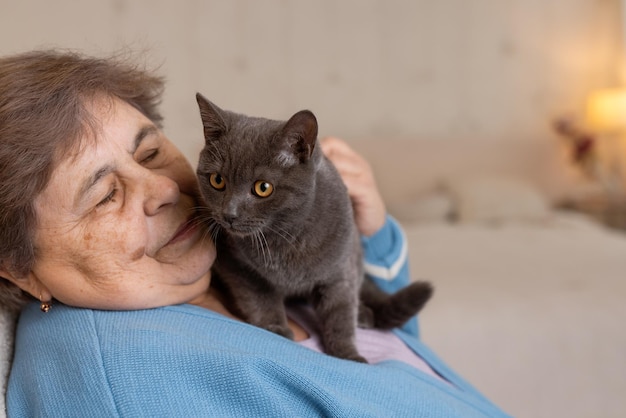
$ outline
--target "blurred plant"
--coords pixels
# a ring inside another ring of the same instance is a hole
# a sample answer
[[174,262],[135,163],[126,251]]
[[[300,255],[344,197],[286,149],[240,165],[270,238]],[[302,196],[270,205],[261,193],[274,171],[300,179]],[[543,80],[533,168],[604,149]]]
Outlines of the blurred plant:
[[574,117],[563,117],[558,119],[554,123],[554,128],[565,140],[571,155],[572,160],[581,168],[585,175],[593,179],[597,179],[599,166],[599,162],[597,146],[598,139],[595,135],[581,127]]

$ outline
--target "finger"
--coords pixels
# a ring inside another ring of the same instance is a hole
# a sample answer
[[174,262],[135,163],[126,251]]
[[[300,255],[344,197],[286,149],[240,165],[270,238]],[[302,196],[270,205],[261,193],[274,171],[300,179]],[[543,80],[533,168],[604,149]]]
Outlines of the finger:
[[342,167],[348,169],[348,170],[371,171],[369,163],[362,157],[349,148],[337,147],[334,146],[327,149],[327,157],[338,167]]
[[348,157],[352,156],[357,155],[351,147],[344,141],[338,138],[334,137],[327,137],[321,140],[322,149],[326,155],[330,155],[331,154],[336,155],[340,155]]

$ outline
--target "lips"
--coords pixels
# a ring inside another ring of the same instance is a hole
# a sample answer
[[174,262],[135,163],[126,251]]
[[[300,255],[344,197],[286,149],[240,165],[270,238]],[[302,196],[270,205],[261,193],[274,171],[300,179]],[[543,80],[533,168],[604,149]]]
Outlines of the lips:
[[182,223],[171,239],[167,242],[166,246],[173,244],[180,241],[184,240],[190,236],[196,231],[198,227],[198,223],[194,221],[194,217],[190,216],[186,221]]

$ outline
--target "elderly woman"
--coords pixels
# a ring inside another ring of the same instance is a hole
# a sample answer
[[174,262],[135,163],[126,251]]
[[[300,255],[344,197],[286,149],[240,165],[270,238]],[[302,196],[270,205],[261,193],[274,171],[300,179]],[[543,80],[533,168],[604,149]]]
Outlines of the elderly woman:
[[[8,413],[12,416],[395,416],[462,417],[506,415],[447,367],[418,340],[416,321],[392,332],[360,329],[356,344],[371,364],[362,364],[327,356],[319,351],[313,324],[303,315],[292,314],[289,324],[297,339],[292,341],[239,321],[226,307],[219,292],[211,286],[210,268],[215,258],[215,248],[193,216],[199,202],[196,181],[191,166],[160,129],[161,117],[157,109],[163,85],[159,78],[120,61],[49,51],[0,58],[0,297],[3,304],[21,311],[7,396]],[[389,292],[408,283],[404,237],[398,225],[387,216],[368,165],[339,139],[328,139],[322,147],[338,167],[352,197],[368,265],[375,281]]]

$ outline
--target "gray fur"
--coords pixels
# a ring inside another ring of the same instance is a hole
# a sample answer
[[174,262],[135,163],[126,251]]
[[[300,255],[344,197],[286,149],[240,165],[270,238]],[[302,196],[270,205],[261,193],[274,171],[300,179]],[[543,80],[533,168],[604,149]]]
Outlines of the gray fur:
[[[364,276],[360,241],[347,191],[335,167],[323,154],[317,140],[317,121],[310,111],[297,112],[288,122],[250,117],[222,110],[199,94],[197,98],[204,127],[205,146],[200,155],[197,172],[202,196],[205,201],[204,215],[217,246],[218,256],[213,269],[214,277],[232,300],[232,308],[248,322],[289,338],[294,337],[287,324],[284,303],[289,298],[304,298],[311,302],[320,321],[322,342],[327,353],[341,358],[364,362],[353,342],[359,314],[359,295]],[[268,197],[259,197],[253,193],[254,184],[259,180],[273,184],[273,193]],[[371,307],[361,306],[361,318],[368,318],[369,326],[377,325]],[[210,175],[218,172],[224,182],[224,189],[218,190],[210,184]],[[386,297],[375,289],[375,296],[360,295],[362,300],[379,302]]]

